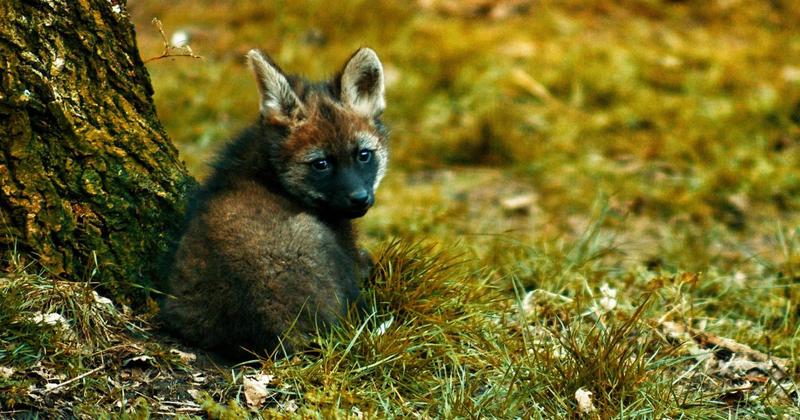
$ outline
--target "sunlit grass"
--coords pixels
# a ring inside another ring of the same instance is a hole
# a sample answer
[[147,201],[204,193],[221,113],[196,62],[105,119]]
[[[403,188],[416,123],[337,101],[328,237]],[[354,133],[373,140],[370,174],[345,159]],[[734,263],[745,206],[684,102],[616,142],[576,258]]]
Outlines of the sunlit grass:
[[[167,33],[185,31],[199,60],[178,58],[148,62],[159,116],[195,177],[205,177],[208,162],[222,143],[257,117],[257,93],[242,56],[253,46],[264,49],[286,70],[321,79],[332,75],[356,47],[371,46],[379,53],[386,70],[388,108],[384,117],[392,131],[391,165],[374,207],[359,224],[362,243],[378,255],[378,269],[365,291],[374,311],[365,319],[352,319],[320,339],[314,352],[289,359],[262,360],[258,366],[222,370],[220,383],[206,384],[196,403],[210,417],[294,415],[304,416],[551,418],[579,415],[575,391],[590,391],[595,411],[585,417],[708,418],[798,416],[797,390],[769,382],[750,393],[705,370],[701,357],[665,337],[658,323],[674,320],[792,361],[790,376],[797,379],[800,337],[800,56],[799,9],[790,1],[671,2],[655,0],[539,1],[505,12],[467,2],[192,1],[158,2],[139,0],[128,2],[143,58],[159,55],[163,46],[151,19],[160,18]],[[38,363],[66,366],[71,377],[101,365],[97,356],[75,355],[51,326],[12,324],[36,311],[60,313],[80,326],[79,335],[95,349],[109,348],[130,320],[74,309],[92,290],[79,285],[69,299],[54,293],[66,287],[43,276],[19,275],[2,281],[0,321],[17,326],[4,331],[0,362],[23,369]],[[117,388],[98,394],[99,379],[82,388],[87,400],[102,401],[96,412],[156,412],[158,400],[126,395],[124,409],[111,404],[124,394]],[[242,394],[242,377],[258,370],[275,375],[270,398],[260,407],[249,407]],[[27,405],[25,387],[37,381],[17,375],[2,389]]]
[[[704,386],[691,387],[677,380],[692,365],[653,332],[654,320],[672,319],[696,325],[797,362],[797,225],[800,220],[800,61],[800,40],[794,24],[800,17],[788,3],[619,1],[585,2],[535,2],[519,12],[484,16],[459,2],[385,2],[370,4],[354,0],[330,7],[317,2],[268,4],[245,2],[235,8],[179,2],[168,7],[143,4],[132,12],[143,22],[157,15],[172,31],[194,26],[198,34],[192,45],[205,59],[201,64],[176,62],[150,64],[161,116],[195,173],[204,174],[202,162],[231,133],[254,118],[256,97],[240,56],[250,47],[261,46],[287,70],[318,78],[329,76],[356,47],[369,44],[379,52],[387,70],[387,121],[392,129],[392,166],[374,208],[360,224],[364,243],[370,248],[387,250],[374,292],[378,313],[323,344],[323,358],[269,367],[304,388],[295,395],[309,412],[329,410],[343,414],[355,406],[367,413],[436,416],[574,416],[576,389],[592,390],[600,416],[726,416],[727,406]],[[543,293],[528,328],[513,327],[520,298],[537,289]],[[602,283],[618,291],[619,312],[598,315],[590,308],[596,307]],[[434,271],[421,269],[419,251],[408,242],[429,243],[425,256],[458,249],[442,261],[424,258]],[[766,399],[742,412],[763,416],[775,400]],[[146,26],[139,25],[141,50],[156,48]],[[391,318],[393,325],[383,336],[369,333]],[[181,100],[189,106],[178,115],[171,114]],[[457,253],[464,262],[444,271]],[[403,245],[386,246],[396,237],[407,238]],[[505,204],[519,197],[526,203],[520,207]]]

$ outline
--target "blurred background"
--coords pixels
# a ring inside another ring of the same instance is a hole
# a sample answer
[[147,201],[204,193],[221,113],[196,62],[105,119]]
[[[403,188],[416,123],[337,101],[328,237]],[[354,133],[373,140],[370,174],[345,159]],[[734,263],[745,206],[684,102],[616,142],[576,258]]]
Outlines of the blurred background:
[[546,249],[581,237],[590,228],[612,270],[626,269],[711,271],[757,277],[770,270],[800,271],[795,245],[800,206],[800,11],[793,0],[752,1],[572,0],[266,1],[130,0],[128,8],[136,27],[142,59],[160,56],[165,45],[153,18],[160,19],[168,43],[190,45],[193,53],[203,58],[175,57],[148,61],[159,116],[193,174],[201,180],[215,151],[239,130],[257,119],[257,86],[244,64],[244,53],[257,46],[288,71],[319,80],[333,75],[355,49],[366,45],[376,49],[385,67],[387,87],[386,121],[392,131],[391,169],[378,195],[377,205],[360,224],[368,248],[395,236],[431,239],[447,246],[458,243],[489,266],[506,267],[518,257],[519,243]]

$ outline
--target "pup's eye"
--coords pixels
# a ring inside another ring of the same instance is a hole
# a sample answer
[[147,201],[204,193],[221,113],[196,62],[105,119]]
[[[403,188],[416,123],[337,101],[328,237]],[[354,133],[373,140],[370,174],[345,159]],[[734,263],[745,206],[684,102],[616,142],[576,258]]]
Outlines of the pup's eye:
[[363,149],[365,150],[361,150],[358,154],[358,158],[359,162],[366,163],[370,161],[372,157],[373,153],[371,150]]
[[320,171],[325,171],[329,169],[330,167],[330,162],[326,159],[318,159],[311,162],[311,165],[315,170]]

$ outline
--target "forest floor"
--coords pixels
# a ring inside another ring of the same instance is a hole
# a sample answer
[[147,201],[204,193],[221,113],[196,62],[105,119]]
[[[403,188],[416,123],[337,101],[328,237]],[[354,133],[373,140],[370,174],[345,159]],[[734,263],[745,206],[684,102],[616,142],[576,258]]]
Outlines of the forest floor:
[[312,417],[656,417],[661,418],[800,417],[800,163],[800,11],[790,2],[618,0],[597,2],[501,0],[390,2],[241,2],[129,0],[128,6],[144,60],[162,55],[165,43],[152,19],[159,18],[168,44],[187,39],[192,51],[170,49],[170,57],[148,60],[159,116],[192,173],[201,181],[218,146],[255,119],[258,107],[254,81],[242,59],[249,48],[260,47],[286,70],[321,79],[334,73],[354,49],[368,44],[378,52],[387,72],[387,121],[392,131],[392,163],[373,209],[359,223],[362,241],[379,262],[365,293],[375,309],[367,319],[350,321],[320,339],[314,353],[233,366],[161,334],[153,320],[154,308],[132,310],[95,294],[91,284],[63,283],[22,267],[0,281],[0,319],[18,326],[5,332],[0,353],[0,416],[35,414],[86,417],[208,416],[214,418],[293,416]]

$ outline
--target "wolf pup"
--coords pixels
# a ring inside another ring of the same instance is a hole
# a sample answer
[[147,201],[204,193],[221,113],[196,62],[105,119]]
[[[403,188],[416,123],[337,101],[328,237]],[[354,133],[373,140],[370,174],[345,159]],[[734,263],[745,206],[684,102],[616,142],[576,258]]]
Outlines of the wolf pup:
[[385,107],[383,66],[375,52],[365,47],[355,52],[336,76],[326,82],[311,82],[285,73],[272,61],[254,49],[247,54],[247,62],[255,75],[260,96],[260,119],[224,150],[207,182],[197,192],[187,219],[186,229],[175,250],[168,278],[169,297],[162,302],[162,318],[168,329],[199,346],[237,357],[244,356],[243,349],[261,354],[289,354],[302,348],[317,331],[323,331],[359,302],[359,283],[371,270],[372,259],[356,246],[352,219],[363,216],[374,203],[374,193],[386,171],[388,152],[388,132],[380,118]]

